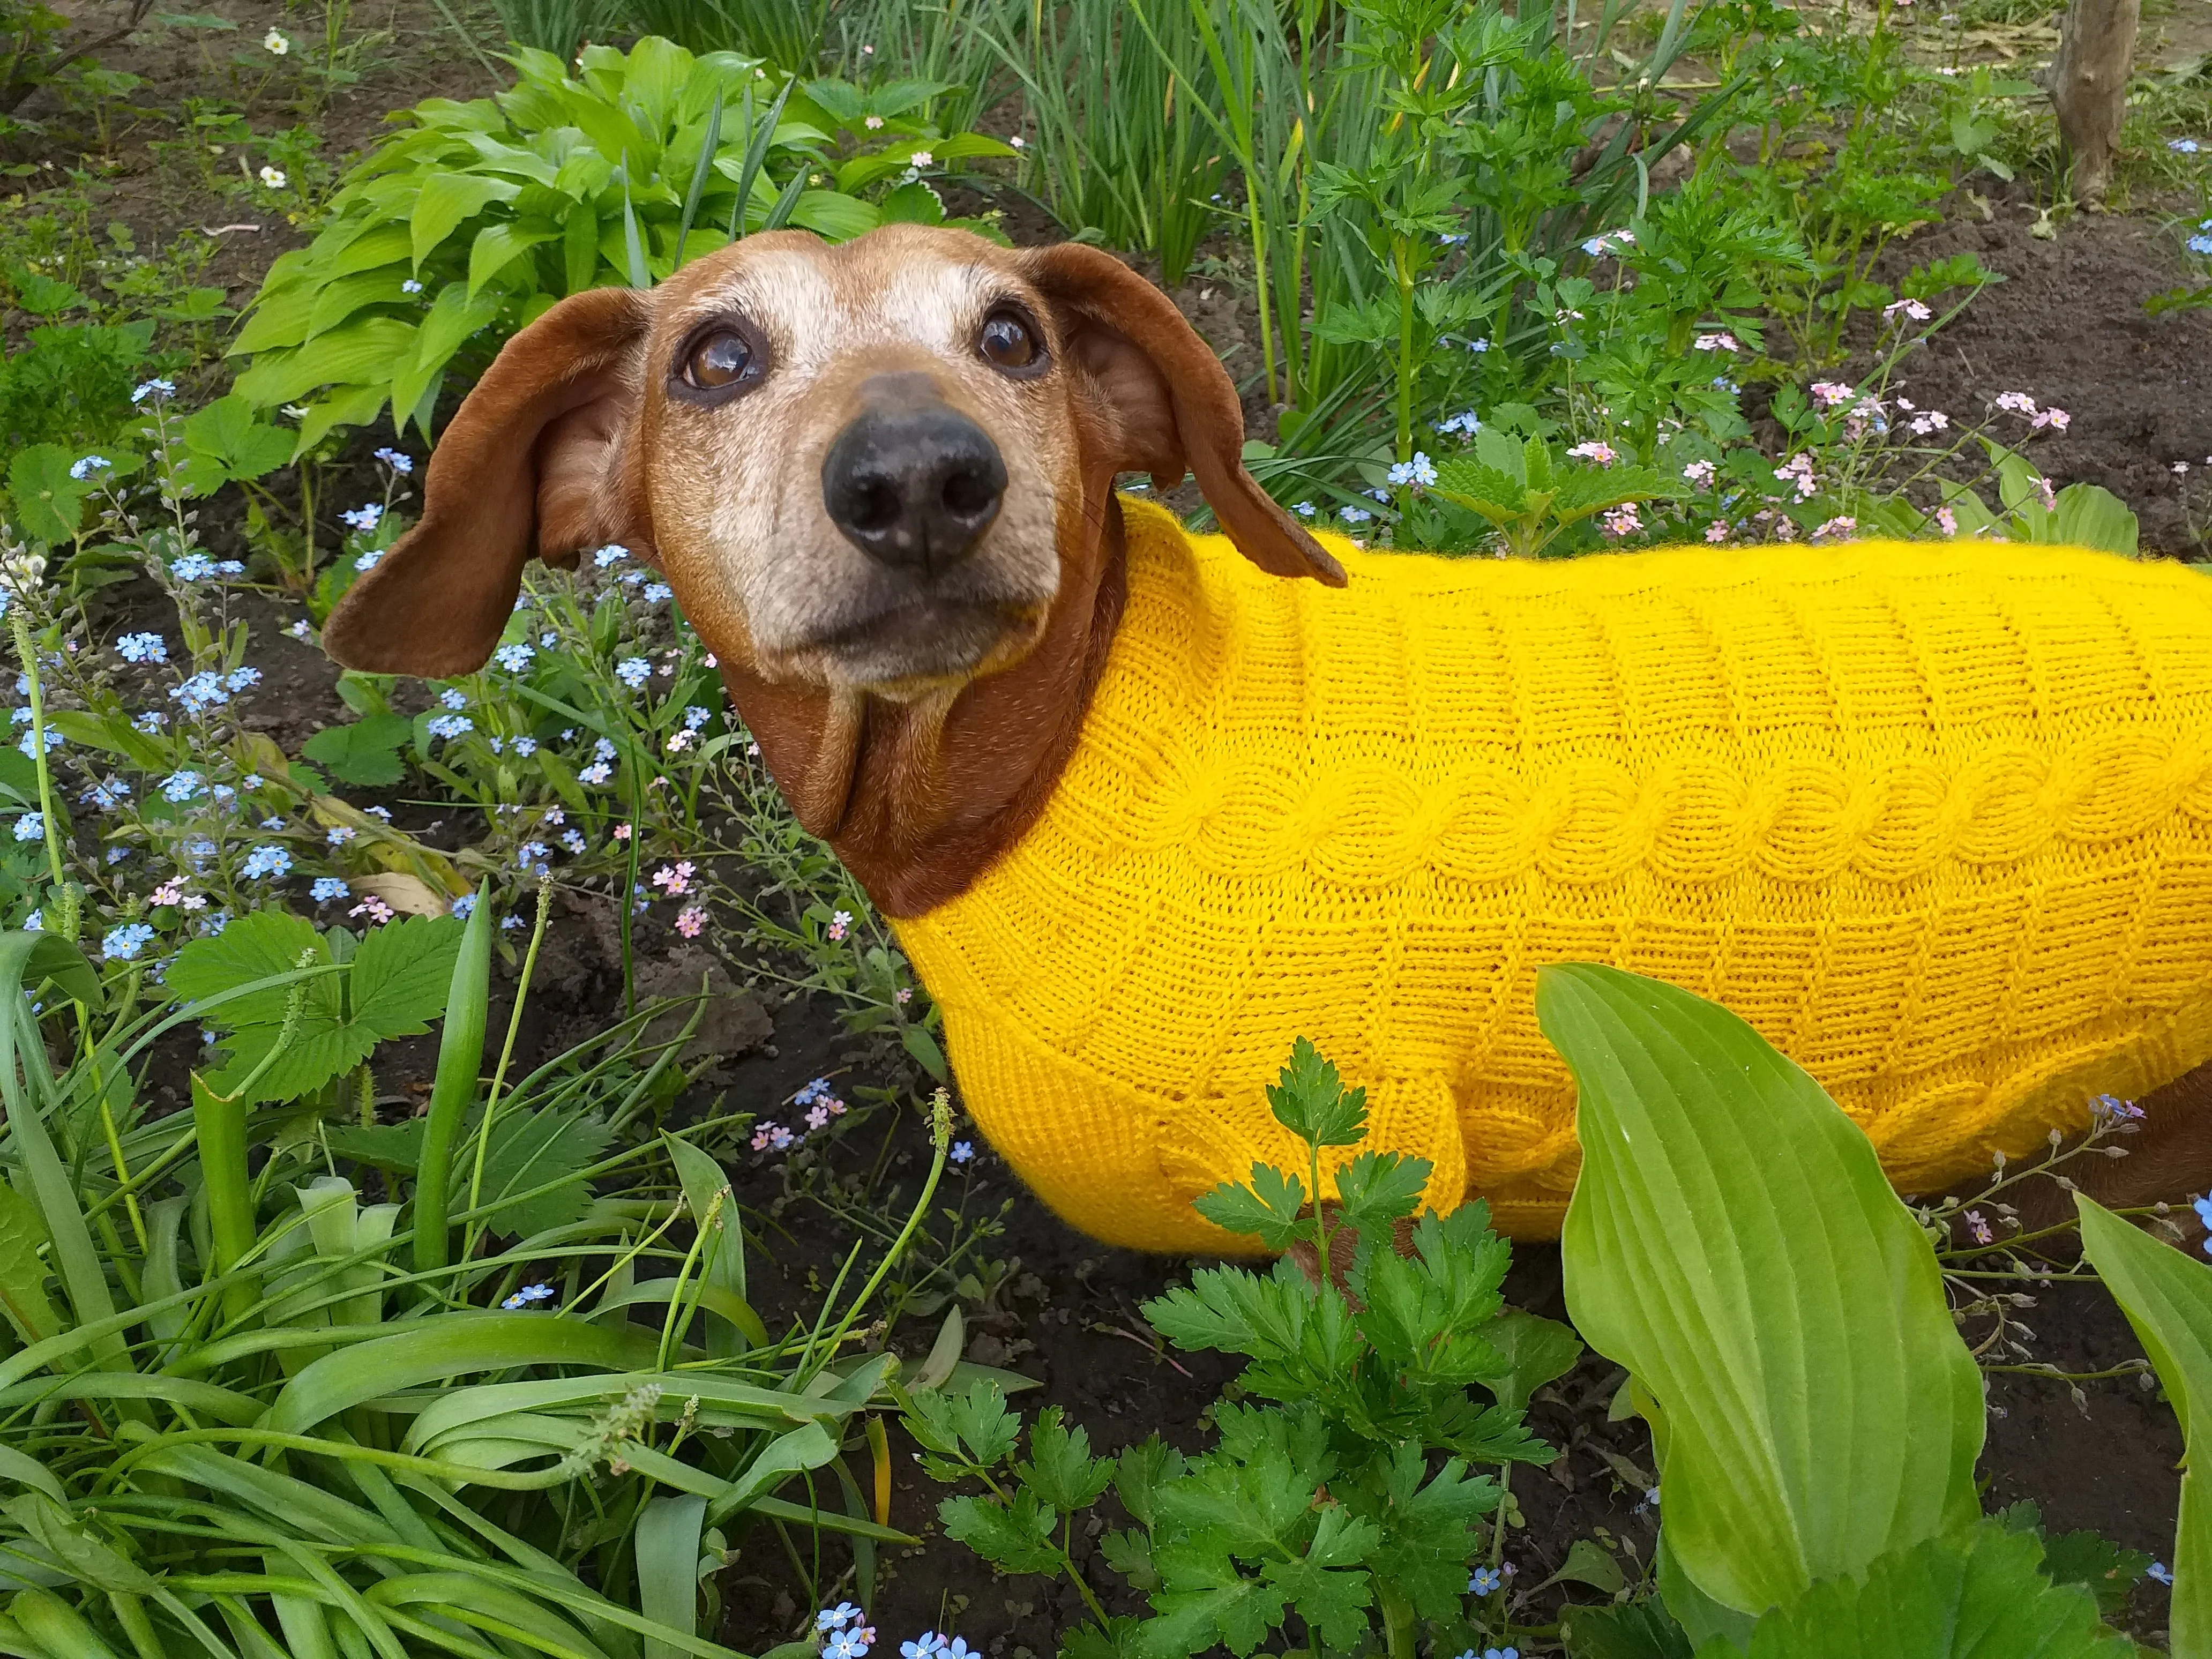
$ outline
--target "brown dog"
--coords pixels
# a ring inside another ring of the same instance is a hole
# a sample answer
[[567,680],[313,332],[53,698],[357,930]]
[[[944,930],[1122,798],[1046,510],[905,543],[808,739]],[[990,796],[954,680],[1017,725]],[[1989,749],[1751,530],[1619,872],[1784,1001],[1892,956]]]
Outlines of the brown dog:
[[[917,919],[963,894],[1037,822],[1076,746],[1126,605],[1124,516],[1111,489],[1117,473],[1145,471],[1164,489],[1194,473],[1231,542],[1261,572],[1341,586],[1345,569],[1244,472],[1241,407],[1222,365],[1164,297],[1110,257],[1081,246],[1010,252],[961,233],[900,227],[832,248],[798,232],[759,235],[696,263],[653,291],[599,289],[567,300],[513,339],[451,422],[429,465],[422,520],[348,594],[325,630],[331,655],[360,670],[442,677],[479,668],[506,628],[528,558],[572,567],[580,550],[619,541],[665,570],[802,824],[829,842],[889,916]],[[2212,1146],[2200,1108],[2212,1087],[2202,1070],[2145,1097],[2148,1116],[2124,1161],[2090,1160],[2085,1182],[2115,1203],[2181,1194],[2212,1181]],[[1009,1152],[1051,1200],[1095,1231],[1134,1243],[1210,1241],[1108,1220]]]

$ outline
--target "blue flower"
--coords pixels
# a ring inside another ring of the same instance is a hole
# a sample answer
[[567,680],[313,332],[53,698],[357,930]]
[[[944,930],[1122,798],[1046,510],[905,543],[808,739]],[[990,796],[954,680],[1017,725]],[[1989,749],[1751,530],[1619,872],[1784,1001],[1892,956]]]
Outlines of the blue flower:
[[564,831],[560,837],[562,845],[573,854],[580,855],[587,850],[587,842],[579,830],[572,828]]
[[601,761],[611,761],[616,758],[617,751],[611,740],[600,737],[594,744],[594,757]]
[[686,730],[697,731],[712,719],[712,711],[704,706],[692,705],[686,708],[684,719],[684,724]]
[[1481,422],[1471,408],[1436,424],[1436,430],[1443,434],[1463,434],[1469,436],[1478,434],[1481,429]]
[[500,647],[495,653],[495,659],[501,668],[511,672],[520,672],[529,664],[535,653],[532,647],[523,642],[509,642]]
[[2192,138],[2183,137],[2171,140],[2167,143],[2170,150],[2179,154],[2193,155],[2197,154],[2201,147],[2198,142]]
[[2154,1561],[2146,1570],[2146,1576],[2160,1584],[2171,1587],[2173,1583],[2173,1574],[2163,1563]]
[[1468,1582],[1468,1593],[1478,1596],[1489,1596],[1498,1589],[1502,1582],[1501,1575],[1493,1568],[1484,1566],[1474,1570]]
[[2191,252],[2202,255],[2212,255],[2212,235],[2199,234],[2188,239],[2187,246]]
[[[198,715],[210,708],[222,706],[229,701],[233,687],[228,679],[211,672],[203,672],[191,676],[169,693],[170,699],[181,702],[188,714]],[[252,672],[258,678],[257,671],[240,670],[240,673]]]
[[1355,524],[1368,522],[1373,515],[1370,510],[1354,506],[1346,506],[1340,510],[1340,516],[1345,522]]
[[143,733],[152,734],[160,732],[167,723],[167,716],[163,712],[149,710],[134,717],[132,723],[134,728]]
[[174,395],[175,386],[173,381],[166,378],[155,378],[140,384],[132,392],[131,400],[134,404],[142,404],[150,397],[167,397]]
[[974,1158],[974,1150],[971,1141],[962,1140],[952,1144],[948,1154],[950,1160],[957,1164],[965,1164]]
[[427,722],[427,730],[434,737],[448,739],[462,737],[474,729],[472,721],[464,714],[447,714],[434,717]]
[[441,692],[440,700],[443,707],[450,710],[460,710],[468,707],[466,696],[457,689],[449,688]]
[[394,472],[401,476],[411,475],[416,463],[408,455],[387,446],[374,452],[374,458],[382,462]]
[[618,678],[633,690],[641,688],[652,672],[649,659],[641,657],[633,657],[623,659],[617,664],[615,671]]
[[[39,745],[34,743],[34,733],[27,731],[17,744],[18,750],[27,758],[36,760]],[[43,749],[50,753],[56,749],[64,746],[64,740],[60,732],[47,727],[43,733]]]
[[85,481],[94,473],[112,470],[112,464],[106,458],[95,454],[88,454],[74,462],[69,470],[72,479],[81,482]]
[[42,840],[45,834],[45,821],[43,813],[36,811],[26,811],[16,819],[14,829],[14,836],[16,841],[27,842]]
[[816,1622],[817,1631],[823,1632],[844,1629],[848,1622],[861,1618],[861,1610],[852,1602],[842,1602],[833,1608],[823,1608],[817,1613]]
[[341,514],[342,520],[351,528],[366,532],[375,529],[385,510],[380,503],[370,502]]
[[241,868],[241,874],[249,878],[281,878],[289,872],[292,863],[291,856],[284,848],[273,845],[261,845],[252,848]]
[[902,1659],[936,1659],[948,1651],[947,1638],[933,1632],[926,1632],[917,1639],[902,1643],[900,1651]]
[[146,945],[155,938],[155,928],[143,922],[133,922],[120,926],[108,932],[102,940],[102,953],[105,959],[124,961],[135,959]]
[[1295,503],[1291,510],[1299,517],[1310,519],[1315,516],[1316,509],[1313,502],[1310,501],[1304,501]]
[[355,839],[357,832],[353,826],[343,824],[331,826],[326,831],[326,843],[333,847],[343,845]]
[[217,573],[217,562],[205,554],[195,551],[183,555],[170,563],[169,569],[171,576],[179,581],[189,583],[208,579]]
[[43,932],[43,908],[34,908],[25,919],[22,924],[22,930],[26,932]]
[[870,1644],[864,1627],[850,1630],[841,1630],[829,1637],[823,1649],[823,1659],[861,1659],[869,1651]]
[[466,921],[473,915],[477,902],[477,896],[472,892],[453,899],[450,908],[450,914],[460,920]]
[[360,555],[354,562],[354,567],[357,571],[365,573],[374,568],[380,561],[383,556],[383,550],[372,550]]
[[528,737],[521,737],[513,740],[513,749],[517,755],[526,757],[533,754],[538,745],[535,739]]
[[315,879],[311,889],[312,896],[316,902],[325,902],[349,896],[350,893],[349,884],[343,879],[334,877],[322,877]]
[[1389,469],[1388,478],[1391,485],[1401,487],[1409,484],[1421,489],[1437,483],[1437,474],[1429,457],[1425,453],[1417,451],[1409,460],[1395,464]]
[[103,811],[113,811],[131,796],[131,788],[128,782],[112,776],[90,786],[81,797],[83,803]]
[[580,769],[577,775],[580,781],[594,786],[604,785],[611,780],[612,769],[606,762],[601,761]]
[[522,1309],[536,1303],[550,1299],[556,1293],[550,1285],[538,1284],[525,1286],[502,1302],[501,1306],[509,1310]]
[[647,601],[657,604],[669,599],[672,594],[672,589],[665,583],[653,582],[647,585],[643,590],[643,597]]
[[598,550],[593,556],[593,562],[597,568],[605,568],[629,556],[629,550],[619,544],[609,544]]

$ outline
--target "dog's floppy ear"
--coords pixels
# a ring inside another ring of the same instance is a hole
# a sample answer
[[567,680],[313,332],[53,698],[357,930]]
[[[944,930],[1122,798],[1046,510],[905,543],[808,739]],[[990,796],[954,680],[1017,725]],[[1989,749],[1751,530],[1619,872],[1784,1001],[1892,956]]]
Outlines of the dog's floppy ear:
[[1024,273],[1051,304],[1064,360],[1076,378],[1083,441],[1115,471],[1148,471],[1162,489],[1181,483],[1187,464],[1231,540],[1256,565],[1278,576],[1311,576],[1333,586],[1346,580],[1342,567],[1259,487],[1243,465],[1243,421],[1237,389],[1219,360],[1164,294],[1110,255],[1082,244],[1063,244],[1025,255]]
[[579,549],[616,540],[646,541],[650,531],[634,455],[626,467],[623,436],[638,411],[641,349],[650,322],[651,301],[637,290],[602,288],[568,297],[513,337],[464,402],[437,442],[425,478],[423,516],[346,594],[328,619],[322,639],[328,654],[346,667],[438,678],[476,670],[489,657],[511,614],[528,557],[573,566]]

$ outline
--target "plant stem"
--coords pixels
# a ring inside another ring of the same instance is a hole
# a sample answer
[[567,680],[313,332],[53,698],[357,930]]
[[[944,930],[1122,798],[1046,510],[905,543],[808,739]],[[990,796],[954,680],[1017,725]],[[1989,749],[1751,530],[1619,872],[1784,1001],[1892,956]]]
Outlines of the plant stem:
[[[490,1085],[477,1140],[468,1206],[472,1212],[480,1206],[483,1178],[495,1115],[506,1072],[511,1060],[538,957],[549,921],[552,890],[550,884],[540,884],[535,923],[517,988],[501,1053]],[[481,1223],[471,1226],[462,1260],[471,1258],[483,1231]],[[487,902],[489,882],[478,904]]]

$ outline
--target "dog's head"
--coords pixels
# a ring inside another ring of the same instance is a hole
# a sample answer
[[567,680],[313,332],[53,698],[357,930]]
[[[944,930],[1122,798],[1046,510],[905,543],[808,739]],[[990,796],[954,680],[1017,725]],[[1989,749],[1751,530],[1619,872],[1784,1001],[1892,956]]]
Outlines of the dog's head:
[[479,667],[498,642],[530,556],[572,565],[579,550],[617,541],[662,567],[695,627],[728,664],[765,678],[904,700],[1006,668],[1033,649],[1057,597],[1085,574],[1066,564],[1095,547],[1115,474],[1142,470],[1169,488],[1191,470],[1230,537],[1269,572],[1342,582],[1337,563],[1258,488],[1242,466],[1242,410],[1224,368],[1163,295],[1106,254],[1079,246],[1011,252],[962,231],[897,226],[833,247],[805,233],[763,234],[698,261],[651,292],[602,289],[570,297],[513,338],[453,419],[431,459],[422,520],[347,594],[324,632],[330,654],[354,668],[441,677]]

